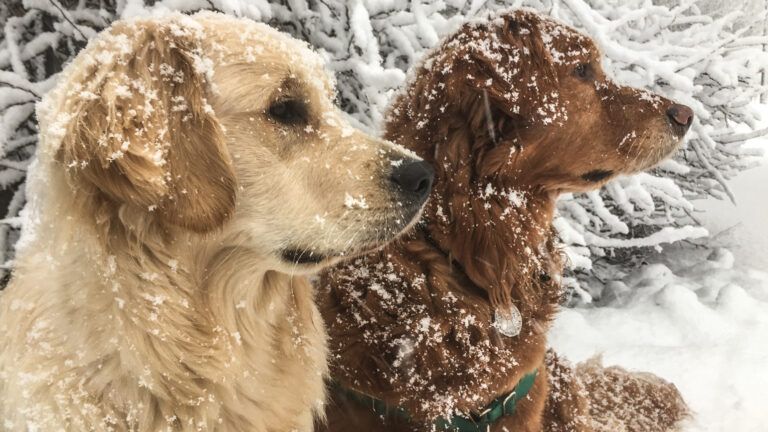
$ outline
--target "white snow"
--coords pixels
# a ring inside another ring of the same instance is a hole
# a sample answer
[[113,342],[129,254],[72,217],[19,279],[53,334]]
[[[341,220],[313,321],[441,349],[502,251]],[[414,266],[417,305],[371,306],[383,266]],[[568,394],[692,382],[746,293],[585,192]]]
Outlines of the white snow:
[[626,368],[654,373],[674,383],[680,390],[695,415],[684,430],[688,432],[764,432],[768,423],[768,375],[764,372],[768,361],[768,272],[734,266],[733,254],[722,248],[707,258],[700,252],[678,250],[668,251],[664,258],[673,265],[652,264],[606,287],[597,303],[606,303],[604,307],[564,309],[556,320],[550,340],[557,351],[575,361],[581,361],[602,354],[605,365],[620,365]]
[[[768,138],[759,138],[749,141],[745,147],[762,150],[764,154],[761,165],[741,173],[732,180],[731,184],[736,200],[735,204],[727,200],[710,199],[697,206],[704,211],[701,218],[712,234],[709,244],[726,247],[733,251],[738,263],[757,268],[768,269]],[[768,125],[768,105],[762,105],[761,110],[764,120],[763,125]]]
[[346,208],[352,209],[357,208],[364,209],[369,208],[364,196],[355,197],[347,193],[345,194],[344,204]]

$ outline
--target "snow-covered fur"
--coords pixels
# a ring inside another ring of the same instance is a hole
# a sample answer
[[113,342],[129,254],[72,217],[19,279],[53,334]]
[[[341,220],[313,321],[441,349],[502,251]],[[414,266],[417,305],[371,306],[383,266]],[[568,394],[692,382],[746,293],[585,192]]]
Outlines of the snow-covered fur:
[[[598,50],[589,37],[544,15],[526,9],[499,14],[488,21],[469,23],[443,41],[413,73],[411,82],[395,100],[387,118],[385,137],[407,146],[435,165],[435,186],[421,226],[384,250],[333,268],[324,273],[321,309],[329,328],[332,376],[342,386],[406,409],[410,416],[381,416],[339,391],[327,411],[329,431],[434,431],[436,418],[482,413],[491,401],[509,394],[524,375],[539,370],[534,386],[512,414],[500,418],[488,429],[493,432],[595,432],[584,392],[571,391],[561,406],[547,407],[553,392],[579,387],[549,379],[556,370],[546,363],[548,329],[561,300],[562,257],[552,230],[557,197],[563,192],[594,190],[614,176],[636,172],[654,165],[676,150],[692,121],[692,110],[651,92],[615,84],[603,71]],[[514,306],[523,318],[519,334],[511,335],[502,318]],[[654,430],[672,430],[685,408],[669,413]],[[613,407],[612,402],[633,406],[632,392],[625,399],[618,394],[598,415]],[[632,417],[618,416],[630,432],[639,432]],[[570,413],[566,405],[582,410],[557,418],[549,413]],[[602,394],[622,389],[608,386]],[[669,394],[648,392],[648,398]]]
[[[589,402],[589,412],[593,430],[597,432],[668,432],[668,425],[678,424],[681,419],[686,419],[689,415],[689,411],[676,386],[651,373],[631,372],[617,366],[604,367],[600,358],[593,358],[576,366],[575,371],[576,379],[583,388]],[[559,402],[551,405],[560,407],[566,404]],[[559,392],[553,391],[554,396]],[[552,430],[558,431],[557,427]]]
[[304,44],[262,24],[212,13],[189,16],[179,14],[117,23],[90,44],[66,70],[58,85],[38,107],[42,139],[28,185],[30,223],[23,236],[12,281],[0,298],[0,430],[143,431],[309,431],[323,408],[326,367],[326,335],[305,274],[338,261],[339,257],[371,249],[394,237],[417,216],[424,199],[411,199],[389,181],[393,168],[418,160],[401,148],[353,129],[333,104],[334,90],[319,57]]

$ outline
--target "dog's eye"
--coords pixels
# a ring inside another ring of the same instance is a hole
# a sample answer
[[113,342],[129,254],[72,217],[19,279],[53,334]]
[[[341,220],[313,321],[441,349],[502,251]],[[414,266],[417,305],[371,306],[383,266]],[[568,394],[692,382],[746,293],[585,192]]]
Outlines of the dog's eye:
[[268,109],[267,113],[269,117],[282,124],[289,125],[303,124],[307,122],[308,114],[307,108],[304,102],[296,99],[284,99],[272,103]]
[[579,78],[583,80],[591,80],[594,76],[592,68],[590,64],[586,63],[582,63],[577,65],[574,71],[575,75]]
[[518,22],[514,19],[509,17],[505,23],[505,30],[506,32],[511,34],[515,34],[515,35],[519,33],[519,26]]

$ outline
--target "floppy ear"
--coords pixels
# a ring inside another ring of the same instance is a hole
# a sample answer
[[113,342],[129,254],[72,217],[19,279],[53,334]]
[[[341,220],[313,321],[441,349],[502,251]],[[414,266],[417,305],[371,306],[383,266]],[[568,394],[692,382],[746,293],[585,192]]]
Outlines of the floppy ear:
[[210,87],[202,67],[205,63],[199,55],[200,30],[172,19],[159,22],[148,20],[118,23],[86,49],[86,72],[79,74],[68,97],[67,112],[72,115],[56,157],[67,169],[76,186],[96,190],[100,198],[122,206],[133,206],[155,214],[161,222],[183,227],[196,232],[206,232],[221,226],[235,209],[236,182],[221,128],[207,100]]
[[463,44],[457,61],[466,72],[458,76],[468,88],[469,113],[476,114],[470,118],[477,172],[481,177],[495,174],[513,157],[518,157],[524,146],[519,137],[519,131],[532,127],[542,127],[552,122],[562,121],[565,117],[560,112],[552,112],[553,103],[557,98],[557,75],[553,65],[552,56],[543,42],[540,16],[527,12],[516,12],[482,26],[474,25],[469,28],[470,42]]

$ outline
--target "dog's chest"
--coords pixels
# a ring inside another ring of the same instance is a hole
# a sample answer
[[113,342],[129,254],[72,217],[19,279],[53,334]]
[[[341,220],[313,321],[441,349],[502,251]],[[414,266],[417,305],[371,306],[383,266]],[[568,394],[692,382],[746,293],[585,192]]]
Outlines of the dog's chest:
[[[233,320],[222,320],[193,340],[189,333],[173,338],[177,331],[165,319],[157,322],[168,325],[157,334],[124,318],[107,320],[103,313],[85,316],[72,324],[70,309],[61,307],[65,302],[50,301],[56,308],[13,314],[17,317],[15,351],[3,354],[0,371],[10,378],[3,389],[5,419],[10,422],[32,421],[44,429],[54,429],[69,423],[72,430],[86,430],[108,426],[118,430],[142,430],[311,431],[315,413],[322,408],[326,370],[326,337],[308,283],[286,280],[272,289],[275,294],[269,301],[250,309],[238,308]],[[39,296],[25,303],[40,305],[47,303]],[[7,392],[21,388],[12,399]],[[14,293],[29,295],[30,291],[18,290]],[[26,340],[21,336],[33,334],[34,339]],[[88,301],[93,305],[99,300],[95,296]],[[126,302],[125,310],[131,310],[131,304]],[[69,321],[74,327],[62,326]],[[33,317],[44,316],[42,321]]]
[[314,302],[314,295],[309,284],[303,281],[297,284],[294,279],[293,287],[285,287],[286,297],[277,305],[271,305],[264,315],[270,317],[259,332],[246,328],[240,329],[252,335],[250,340],[243,339],[243,345],[248,344],[249,348],[246,353],[251,366],[243,370],[243,376],[236,387],[239,393],[238,398],[253,399],[267,417],[275,417],[272,428],[283,431],[290,423],[300,430],[312,427],[312,413],[306,409],[322,410],[324,401],[324,379],[327,375],[327,355],[326,336],[321,318]]
[[447,284],[437,288],[428,277],[389,264],[373,263],[362,273],[358,267],[337,271],[331,296],[339,308],[328,314],[332,351],[336,357],[332,359],[333,375],[371,394],[397,394],[400,404],[406,405],[412,414],[432,416],[459,410],[476,409],[486,400],[511,388],[522,372],[532,370],[543,356],[544,338],[528,319],[520,335],[507,338],[494,329],[491,309],[470,294],[459,290],[444,290],[447,285],[459,283],[447,277],[440,282]]

